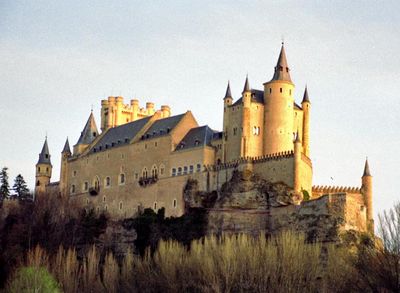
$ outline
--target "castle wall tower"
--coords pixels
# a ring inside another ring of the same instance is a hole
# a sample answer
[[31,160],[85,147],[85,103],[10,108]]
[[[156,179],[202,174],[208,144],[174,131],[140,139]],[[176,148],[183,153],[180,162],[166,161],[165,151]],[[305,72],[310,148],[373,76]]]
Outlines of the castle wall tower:
[[305,155],[309,158],[310,158],[310,116],[311,104],[309,99],[307,87],[306,86],[302,102],[303,116],[303,136],[302,140],[303,144],[303,151]]
[[366,206],[367,212],[367,224],[368,230],[370,233],[374,233],[374,229],[373,210],[373,183],[372,178],[369,167],[368,161],[367,159],[365,163],[364,172],[362,178],[362,186],[361,191],[364,197],[364,201]]
[[265,155],[279,152],[293,150],[293,145],[294,131],[293,127],[294,105],[294,85],[291,80],[283,43],[282,46],[279,57],[272,80],[264,84],[264,101],[265,105],[264,110],[264,140],[263,147]]
[[67,189],[68,183],[67,185],[68,177],[68,160],[71,156],[71,152],[69,144],[68,137],[61,153],[61,158],[60,177],[60,191],[63,196],[67,194]]
[[251,91],[247,75],[244,87],[242,94],[243,107],[242,120],[242,124],[241,153],[241,157],[247,157],[249,154],[249,150],[250,128],[250,119],[251,95]]
[[230,83],[228,81],[228,83],[224,99],[223,98],[224,103],[223,122],[223,134],[222,145],[223,145],[222,149],[223,155],[222,153],[223,162],[227,162],[227,155],[226,157],[227,149],[227,145],[228,131],[230,116],[230,110],[229,108],[232,104],[233,100],[230,87]]
[[301,168],[300,166],[301,162],[302,144],[299,133],[297,131],[296,136],[296,138],[294,142],[294,166],[293,173],[294,171],[293,182],[293,187],[294,191],[300,193],[302,188],[301,183]]
[[50,159],[50,155],[46,137],[45,141],[40,154],[39,153],[39,158],[37,163],[36,166],[36,172],[35,195],[37,195],[45,192],[46,191],[46,187],[50,182],[51,177],[52,173],[52,165]]

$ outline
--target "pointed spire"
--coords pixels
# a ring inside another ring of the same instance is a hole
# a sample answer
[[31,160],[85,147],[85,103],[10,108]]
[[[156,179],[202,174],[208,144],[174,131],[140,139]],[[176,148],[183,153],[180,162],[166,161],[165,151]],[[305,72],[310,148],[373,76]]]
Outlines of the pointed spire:
[[250,90],[250,87],[248,79],[248,75],[247,73],[246,78],[244,88],[242,93],[247,92],[251,91]]
[[94,118],[92,111],[83,130],[77,143],[78,144],[89,144],[93,142],[94,140],[98,135],[98,131]]
[[287,61],[286,56],[284,45],[283,41],[280,53],[272,80],[280,80],[292,82],[291,79],[289,72],[289,69]]
[[368,162],[368,158],[366,158],[364,170],[363,177],[366,176],[371,176],[371,175]]
[[67,137],[64,147],[62,151],[62,153],[67,153],[71,154],[71,152],[69,142],[68,137]]
[[230,87],[230,83],[228,80],[228,83],[226,91],[225,98],[232,98],[232,96]]
[[37,163],[38,164],[47,164],[51,165],[50,156],[50,154],[47,142],[47,134],[45,140],[45,141],[40,154],[39,155],[39,159]]
[[303,97],[302,103],[310,103],[308,92],[307,85],[306,85]]

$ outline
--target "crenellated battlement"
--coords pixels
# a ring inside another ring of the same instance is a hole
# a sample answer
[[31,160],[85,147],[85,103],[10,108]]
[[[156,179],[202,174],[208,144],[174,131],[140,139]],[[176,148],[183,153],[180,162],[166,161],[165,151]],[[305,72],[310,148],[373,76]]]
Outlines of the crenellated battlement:
[[312,192],[319,193],[335,193],[339,192],[356,193],[361,193],[361,188],[357,187],[352,187],[334,186],[312,186]]

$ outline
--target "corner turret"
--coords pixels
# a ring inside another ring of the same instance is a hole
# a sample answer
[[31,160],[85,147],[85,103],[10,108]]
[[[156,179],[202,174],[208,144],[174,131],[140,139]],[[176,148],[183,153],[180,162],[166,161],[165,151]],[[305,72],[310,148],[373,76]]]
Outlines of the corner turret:
[[293,187],[294,191],[300,194],[302,188],[301,183],[301,175],[300,166],[301,162],[302,144],[299,132],[297,130],[296,135],[296,137],[293,143],[294,145],[294,166],[293,173],[294,174],[293,181]]
[[303,97],[302,103],[301,103],[303,111],[303,140],[302,138],[303,144],[303,150],[305,155],[309,158],[310,158],[310,116],[311,104],[309,98],[307,86],[306,85]]
[[74,144],[74,155],[78,155],[82,153],[96,138],[98,136],[98,132],[97,128],[93,114],[93,112],[92,111],[81,134],[75,146]]
[[36,175],[35,194],[38,194],[43,193],[46,191],[46,187],[50,182],[51,177],[52,173],[52,166],[50,158],[50,154],[47,141],[47,137],[46,136],[45,141],[40,154],[39,153],[39,157],[38,161],[36,165]]
[[365,162],[364,170],[362,178],[362,183],[361,192],[364,198],[364,202],[366,207],[367,224],[367,228],[369,232],[373,234],[374,232],[373,208],[373,183],[368,161],[368,157]]
[[61,158],[60,177],[60,182],[59,187],[60,185],[60,191],[62,195],[66,195],[67,188],[68,170],[68,160],[71,156],[71,152],[69,144],[68,137],[67,138],[64,147],[61,153]]

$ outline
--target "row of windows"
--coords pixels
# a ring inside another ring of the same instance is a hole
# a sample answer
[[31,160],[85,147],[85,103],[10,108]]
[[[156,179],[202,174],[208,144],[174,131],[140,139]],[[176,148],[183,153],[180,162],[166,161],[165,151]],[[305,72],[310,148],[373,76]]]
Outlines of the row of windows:
[[[289,95],[292,95],[292,91],[293,90],[289,89]],[[272,88],[269,88],[269,93],[272,93]],[[283,93],[283,88],[280,88],[280,93]]]
[[[173,199],[172,206],[175,210],[177,207],[177,200],[175,199]],[[123,201],[119,202],[119,206],[118,207],[121,212],[123,209]],[[158,207],[157,205],[157,202],[154,202],[153,208],[156,212]],[[109,205],[105,204],[103,209],[106,213],[108,210],[108,206]],[[139,205],[137,209],[139,212],[141,209],[141,205]],[[100,210],[100,207],[97,207],[97,211],[99,214]],[[105,202],[105,196],[103,199],[103,202]],[[89,204],[89,200],[87,200],[86,203]]]
[[[176,168],[172,168],[171,173],[172,176],[177,176],[189,174],[194,173],[194,166],[192,165],[188,166],[180,167]],[[201,164],[197,164],[196,167],[196,172],[201,172]]]

